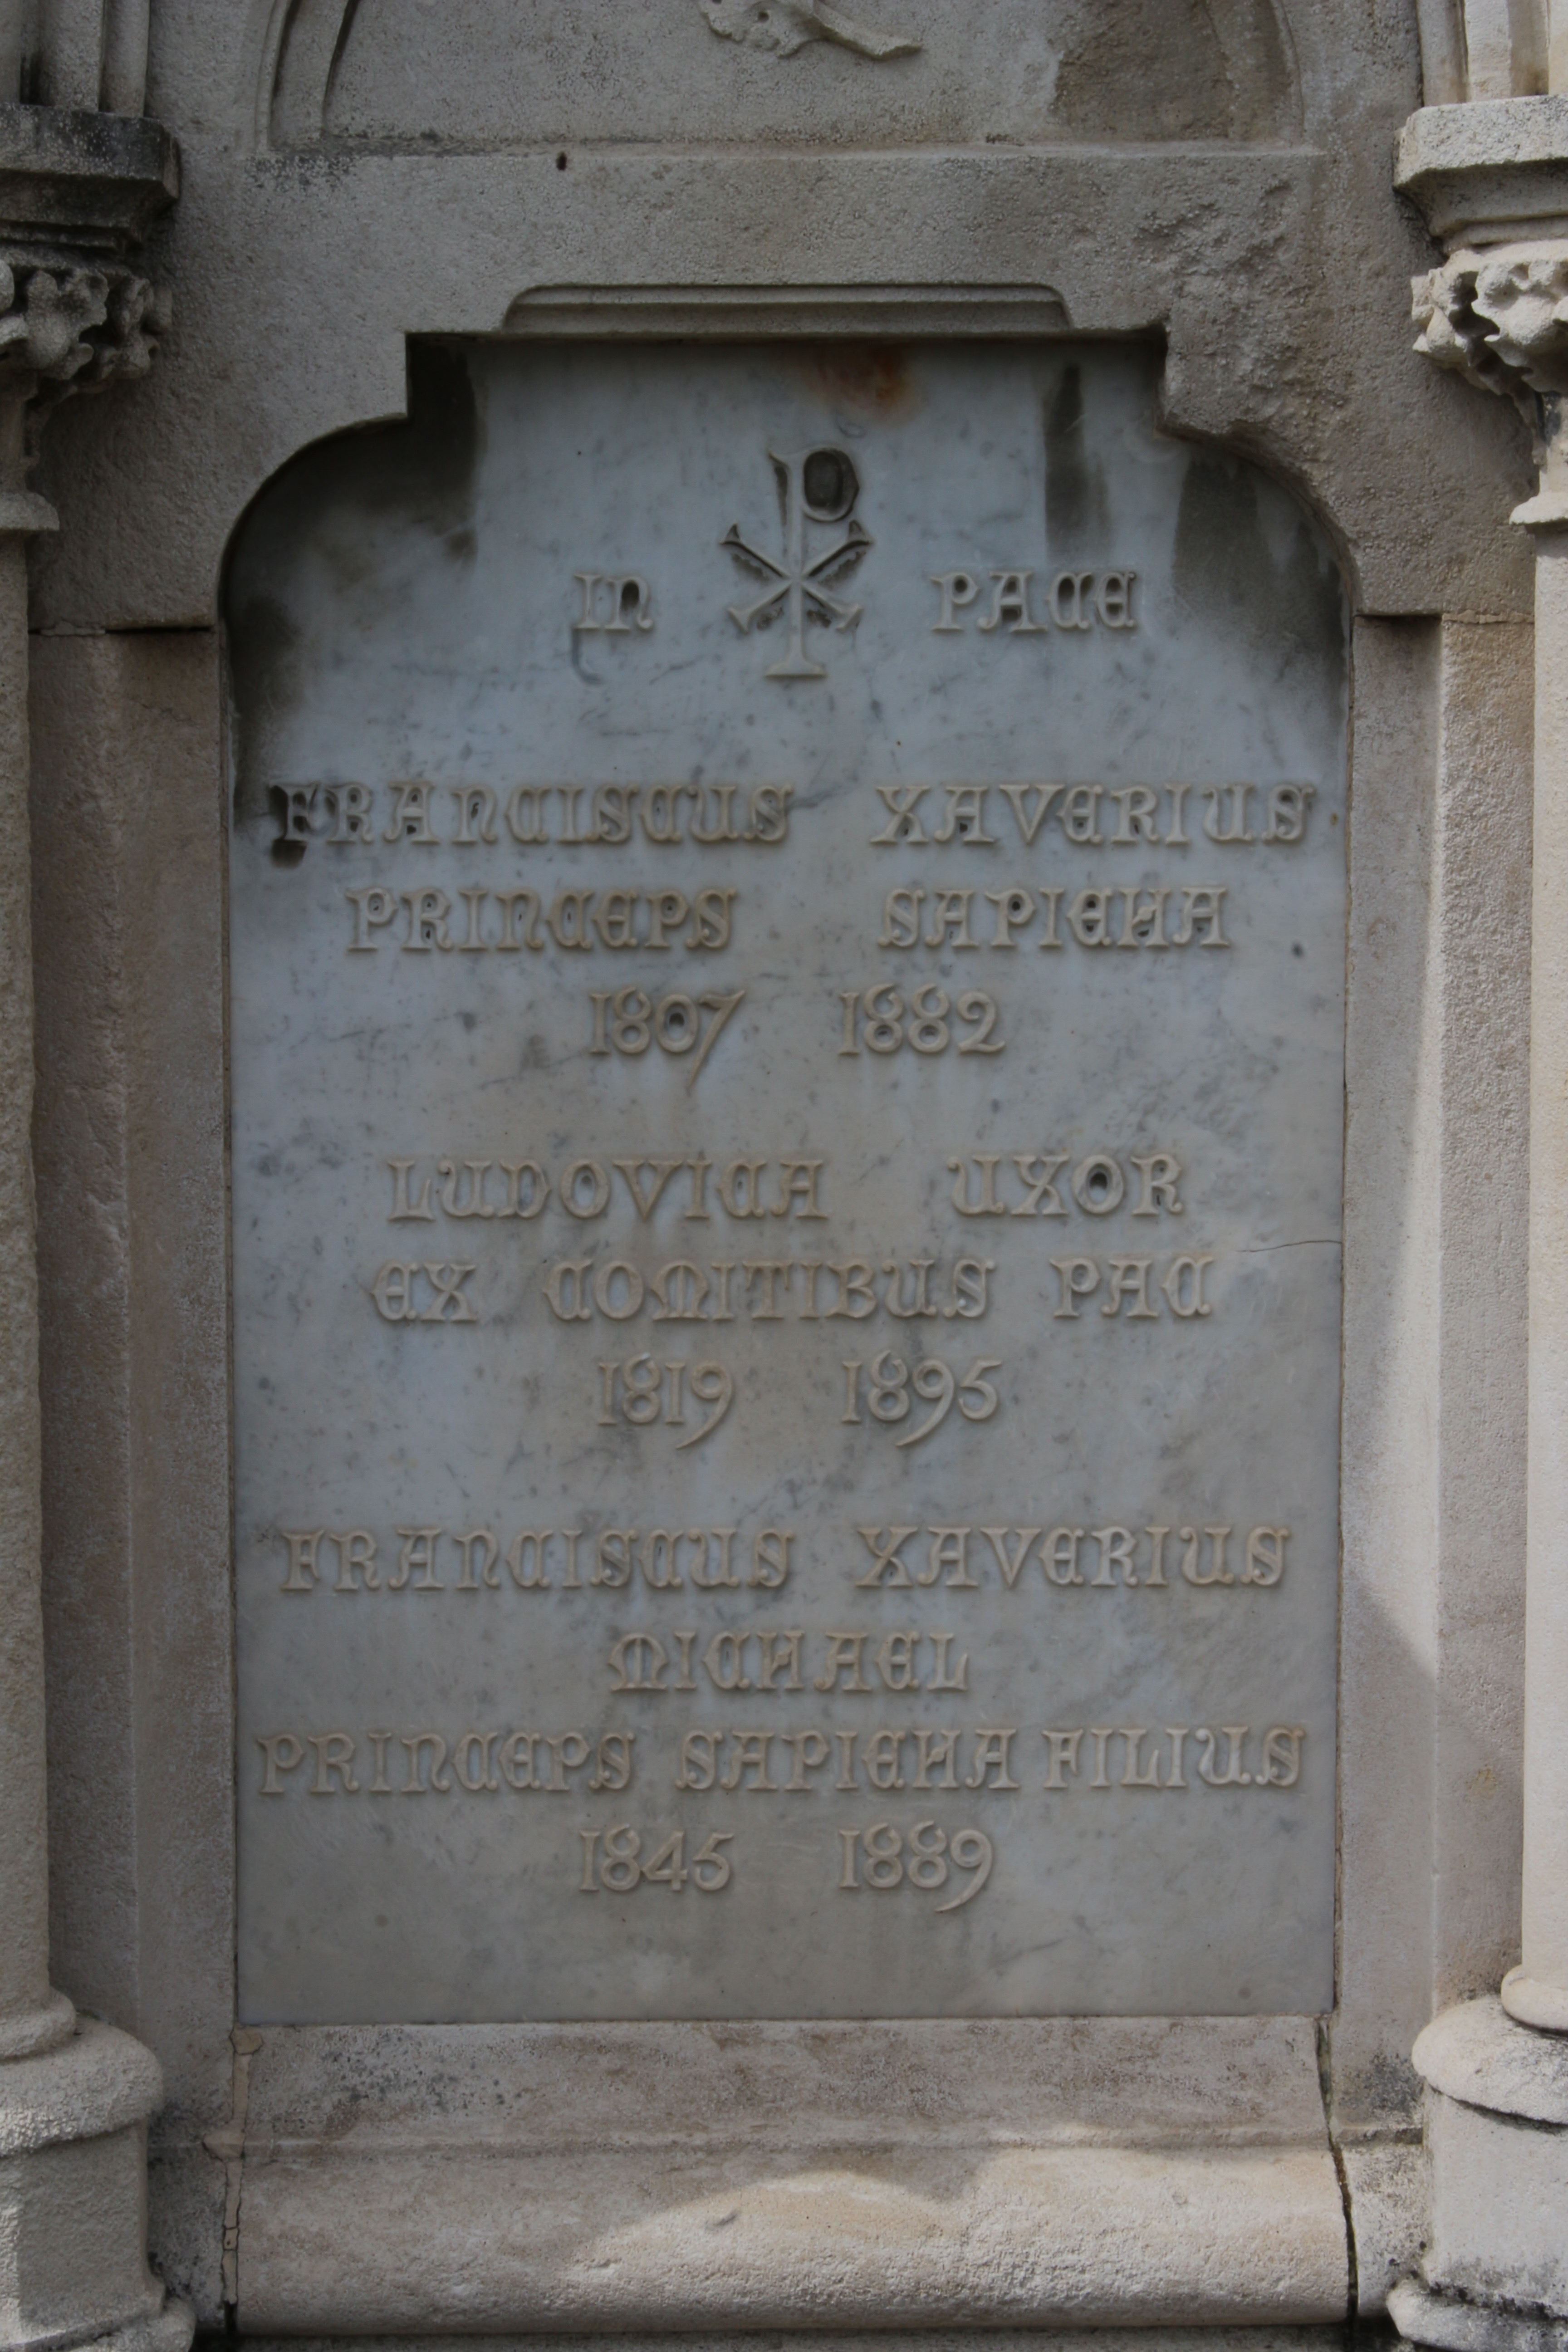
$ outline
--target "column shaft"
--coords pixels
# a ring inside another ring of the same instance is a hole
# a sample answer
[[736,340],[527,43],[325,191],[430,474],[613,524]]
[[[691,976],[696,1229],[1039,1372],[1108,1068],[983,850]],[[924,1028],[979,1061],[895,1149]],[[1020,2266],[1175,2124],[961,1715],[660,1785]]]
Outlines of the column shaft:
[[[34,1024],[30,901],[27,582],[25,537],[4,509],[20,501],[9,489],[0,493],[0,2060],[47,2049],[71,2031],[72,2010],[48,1985],[46,1759],[44,1723],[37,1300],[31,1143]],[[0,404],[0,484],[21,479],[22,402],[13,397]]]
[[1510,1984],[1509,2005],[1531,2022],[1568,2026],[1568,525],[1538,525],[1536,530],[1535,768],[1531,989],[1531,1101],[1530,1264],[1529,1500],[1521,1973]]
[[0,536],[0,2030],[47,2003],[47,1838],[42,1647],[37,1294],[30,1129],[33,1092],[33,1010],[27,794],[26,653],[26,576],[24,541]]

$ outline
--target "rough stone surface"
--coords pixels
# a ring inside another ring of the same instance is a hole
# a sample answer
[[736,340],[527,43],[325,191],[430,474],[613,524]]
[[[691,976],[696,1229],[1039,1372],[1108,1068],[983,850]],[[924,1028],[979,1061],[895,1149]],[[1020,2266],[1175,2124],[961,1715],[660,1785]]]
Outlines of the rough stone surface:
[[153,2126],[153,2233],[168,2282],[217,2320],[224,2172],[200,2143],[230,2113],[232,2002],[232,1773],[229,1713],[220,795],[215,641],[197,635],[35,639],[32,651],[34,917],[37,974],[39,1089],[34,1149],[42,1215],[45,1611],[47,1620],[51,1942],[56,1976],[82,2003],[156,2048],[169,2101]]
[[[85,2138],[57,2138],[42,2148],[0,2158],[0,2300],[9,2345],[79,2344],[129,2325],[153,2320],[164,2310],[163,2288],[148,2269],[145,2252],[145,2137],[140,2126]],[[188,2341],[188,2319],[178,2332]]]
[[621,2320],[628,2329],[839,2325],[1097,2325],[1133,2315],[1145,2324],[1324,2321],[1345,2307],[1344,2225],[1331,2166],[1325,2156],[1201,2153],[1187,2146],[1158,2153],[1030,2148],[863,2168],[824,2158],[773,2166],[662,2158],[655,2175],[586,2158],[543,2167],[530,2158],[389,2158],[375,2167],[375,2221],[367,2228],[360,2168],[326,2162],[301,2175],[282,2165],[248,2170],[239,2315],[247,2331],[324,2326],[418,2330],[457,2312],[479,2331]]
[[456,2309],[478,2331],[581,2325],[609,2310],[629,2328],[794,2325],[1090,2322],[1136,2311],[1142,2321],[1223,2322],[1288,2311],[1301,2323],[1342,2315],[1347,2286],[1343,2213],[1323,2137],[1310,2026],[1106,2021],[972,2025],[576,2028],[268,2032],[252,2065],[237,2274],[244,2328],[427,2328]]
[[[1285,141],[1300,129],[1300,100],[1289,47],[1270,0],[1239,0],[1211,13],[1181,0],[1047,0],[1024,13],[1000,6],[979,17],[960,0],[853,0],[847,8],[816,6],[813,0],[681,0],[663,12],[630,15],[612,0],[588,0],[567,30],[542,18],[519,26],[487,0],[455,0],[434,27],[416,0],[392,0],[367,20],[332,0],[317,0],[294,14],[279,56],[270,121],[279,147],[471,148],[643,139],[893,146],[1177,139]],[[740,55],[713,57],[713,33],[739,46]]]
[[1494,1986],[1518,1949],[1523,1600],[1528,1080],[1532,633],[1526,625],[1362,622],[1355,637],[1347,1123],[1341,1933],[1338,2011],[1331,2026],[1335,2126],[1408,2130],[1420,2120],[1420,2084],[1408,2053],[1434,2011]]
[[1568,2040],[1516,2022],[1493,1997],[1450,2008],[1425,2029],[1415,2042],[1414,2061],[1425,2082],[1450,2101],[1568,2130]]
[[1399,131],[1394,176],[1396,185],[1422,206],[1436,235],[1446,240],[1486,244],[1551,233],[1568,215],[1568,97],[1558,95],[1425,107],[1414,113]]
[[889,2135],[912,2146],[968,2142],[1169,2146],[1185,2127],[1205,2146],[1324,2147],[1312,2026],[1308,2021],[1120,2019],[795,2024],[274,2029],[260,2034],[251,2066],[245,2147],[263,2159],[294,2158],[317,2140],[405,2149],[413,2142],[616,2152],[689,2137],[694,2145],[753,2143],[784,2154],[795,2138],[872,2148]]
[[[1085,2352],[1083,2330],[1024,2328],[936,2330],[908,2327],[866,2334],[813,2329],[807,2332],[770,2331],[760,2340],[756,2333],[704,2332],[700,2337],[621,2334],[606,2337],[537,2334],[468,2338],[471,2352]],[[1322,2326],[1213,2327],[1195,2330],[1165,2327],[1097,2329],[1093,2338],[1095,2352],[1342,2352],[1343,2329]],[[447,2337],[369,2336],[354,2339],[367,2352],[431,2352]],[[337,2339],[252,2336],[247,2342],[256,2352],[322,2352]]]
[[1400,2141],[1370,2138],[1340,2145],[1339,2154],[1355,2252],[1357,2316],[1365,2321],[1388,2311],[1390,2290],[1415,2268],[1425,2242],[1428,2199],[1425,2149],[1412,2130]]
[[85,2140],[144,2123],[163,2100],[163,2080],[156,2057],[130,2036],[90,2018],[81,2017],[69,2042],[41,2056],[12,2060],[0,2072],[0,2156],[17,2156],[63,2141]]
[[[1459,11],[1423,3],[1293,9],[1290,87],[1262,110],[1204,38],[1163,82],[1173,11],[1127,13],[1131,54],[1095,31],[1046,102],[1038,57],[995,79],[1018,143],[939,145],[902,101],[942,15],[888,0],[851,0],[850,16],[923,41],[919,56],[879,60],[825,39],[782,57],[720,37],[685,0],[690,98],[665,150],[636,140],[669,93],[604,42],[542,63],[524,95],[566,89],[559,133],[505,112],[508,62],[441,111],[450,24],[481,40],[517,12],[437,13],[422,54],[407,10],[362,8],[328,102],[341,10],[300,7],[279,68],[280,11],[174,0],[156,10],[150,100],[184,142],[190,175],[151,273],[179,287],[182,316],[152,378],[57,419],[47,457],[67,530],[37,563],[37,619],[52,628],[211,626],[225,551],[248,499],[310,440],[404,410],[405,333],[494,333],[530,290],[591,286],[957,288],[1002,280],[1041,290],[1076,331],[1164,335],[1167,423],[1255,456],[1306,494],[1335,542],[1359,612],[1350,1003],[1342,1902],[1330,2076],[1352,2201],[1369,2220],[1363,2303],[1401,2242],[1401,2154],[1417,2086],[1407,2051],[1432,2008],[1486,1988],[1514,1956],[1520,1681],[1521,982],[1529,961],[1519,674],[1531,597],[1529,547],[1504,519],[1531,484],[1521,422],[1411,353],[1405,284],[1436,256],[1387,175],[1396,130],[1419,100],[1418,31],[1433,98],[1458,94]],[[73,867],[62,821],[53,870],[73,922],[40,946],[58,1018],[52,1056],[96,1117],[85,1051],[103,940],[88,920],[110,870],[155,914],[129,963],[132,990],[154,986],[165,1058],[129,1062],[101,1097],[107,1142],[93,1181],[76,1184],[67,1131],[46,1185],[46,1444],[50,1447],[51,1741],[69,1764],[52,1796],[59,1978],[149,2035],[187,2110],[153,2161],[159,2253],[221,2326],[225,2162],[200,2145],[228,2118],[231,2095],[226,1796],[227,1637],[221,1433],[226,1366],[220,1126],[214,1110],[219,696],[215,661],[176,693],[146,669],[148,638],[48,640],[52,784],[111,782],[138,816]],[[851,152],[801,142],[802,90],[832,92],[863,131]],[[103,58],[82,62],[53,7],[44,30],[59,94],[96,95]],[[292,2285],[283,2229],[270,2236],[268,2292],[309,2330],[329,2306]],[[403,2095],[413,2123],[439,2108],[442,2057],[408,2071]],[[196,779],[213,794],[211,835],[163,829]],[[1509,12],[1467,8],[1475,86],[1500,67],[1476,36]],[[962,128],[975,84],[958,72],[941,99]],[[142,1181],[113,1138],[142,1118]],[[341,2195],[345,2237],[363,2226],[363,2182]],[[136,861],[142,830],[163,853],[155,890]],[[501,117],[498,147],[470,145],[486,105]],[[168,1133],[196,1148],[167,1190]],[[130,1461],[155,1508],[122,1510]],[[407,2246],[366,2254],[405,2281]],[[310,2154],[289,2188],[310,2222]],[[621,145],[591,141],[621,103]],[[178,1379],[154,1378],[172,1328]],[[1250,121],[1276,143],[1225,137]]]
[[1435,2090],[1428,2105],[1427,2140],[1433,2189],[1428,2236],[1420,2268],[1425,2284],[1441,2293],[1564,2321],[1568,2315],[1568,2129],[1521,2123],[1516,2116],[1455,2100]]
[[[900,127],[900,76],[929,73],[931,54],[876,64],[826,41],[780,59],[714,37],[694,0],[679,0],[670,37],[692,45],[678,116],[668,125],[653,110],[656,87],[575,26],[559,32],[577,92],[544,140],[392,154],[376,139],[350,150],[277,146],[270,125],[280,68],[261,16],[183,4],[154,20],[148,105],[181,138],[186,193],[154,240],[155,275],[180,287],[181,313],[158,383],[130,394],[99,428],[62,418],[47,463],[84,518],[40,570],[40,618],[83,625],[210,622],[223,550],[244,505],[270,472],[312,437],[402,410],[405,333],[492,333],[530,286],[1055,285],[1078,331],[1164,334],[1167,413],[1175,430],[1235,439],[1300,487],[1329,523],[1371,610],[1524,610],[1529,562],[1504,523],[1528,461],[1519,427],[1423,373],[1398,319],[1401,282],[1433,258],[1422,231],[1388,186],[1388,152],[1420,95],[1413,12],[1335,5],[1296,11],[1290,27],[1299,129],[1261,147],[1213,128],[1231,109],[1231,69],[1194,48],[1196,86],[1213,90],[1201,147],[1189,145],[1194,100],[1133,141],[1120,136],[1116,102],[1177,11],[1155,9],[1099,50],[1104,105],[1085,142],[954,144],[950,125]],[[753,83],[774,110],[840,82],[859,112],[854,149],[801,147],[797,130],[733,144],[739,93]],[[358,83],[367,45],[382,44],[381,83],[406,95],[418,130],[430,125],[393,52],[416,14],[441,58],[444,31],[413,10],[363,12],[350,43]],[[1036,21],[989,11],[980,54],[1006,56],[1009,100],[1030,83],[1024,66]],[[315,42],[324,85],[342,19],[325,6],[290,37]],[[496,7],[465,20],[510,57],[514,12]],[[303,317],[331,319],[331,335],[300,347]],[[608,136],[601,100],[617,88],[627,98]],[[134,516],[112,490],[116,478],[138,484]]]
[[[1564,1063],[1555,1014],[1563,986],[1564,933],[1559,904],[1568,753],[1562,668],[1568,627],[1563,354],[1568,337],[1564,245],[1537,242],[1458,255],[1415,296],[1424,352],[1491,389],[1513,393],[1536,428],[1542,489],[1514,515],[1536,535],[1536,583],[1531,1058],[1530,1315],[1521,1964],[1504,1975],[1501,1998],[1449,2011],[1417,2039],[1414,2061],[1426,2077],[1431,2214],[1418,2282],[1400,2286],[1391,2305],[1399,2325],[1419,2339],[1447,2346],[1526,2341],[1564,2316],[1568,2278],[1562,2252],[1568,2200],[1568,2129],[1541,2113],[1561,2108],[1566,2046],[1521,2027],[1568,2024],[1568,1877],[1563,1863],[1568,1775],[1563,1696],[1568,1612],[1563,1591],[1564,1453],[1561,1423],[1568,1321],[1561,1202]],[[1499,210],[1530,211],[1529,176],[1500,138],[1495,150]],[[1441,230],[1444,191],[1416,187]]]
[[[15,2052],[57,2041],[68,2026],[47,1979],[44,1672],[40,1578],[38,1349],[34,1191],[29,1143],[32,1100],[33,982],[28,864],[26,558],[19,538],[0,538],[0,789],[5,810],[0,831],[0,1776],[7,1794],[0,1813],[0,2029]],[[14,399],[0,407],[0,458],[13,485],[18,474],[19,411]]]
[[[1568,1434],[1562,1424],[1568,1391],[1568,1233],[1564,1227],[1561,1187],[1568,1135],[1568,1052],[1557,1038],[1553,1015],[1568,981],[1568,930],[1560,902],[1568,871],[1568,532],[1551,523],[1537,534],[1534,884],[1531,966],[1531,1328],[1524,1822],[1521,1908],[1521,1968],[1525,1978],[1550,1990],[1557,2019],[1568,2023],[1568,1536],[1561,1524],[1568,1504]],[[1567,514],[1568,438],[1559,431],[1542,480],[1542,489]],[[1568,345],[1568,315],[1558,338]]]
[[1434,2347],[1434,2352],[1560,2352],[1568,2340],[1568,2322],[1513,2312],[1491,2304],[1471,2302],[1459,2295],[1432,2291],[1414,2276],[1402,2279],[1390,2295],[1389,2307],[1402,2335],[1409,2341]]
[[174,143],[161,125],[134,115],[18,105],[0,105],[0,236],[20,233],[115,251],[140,242],[154,219],[174,202],[179,192],[178,155]]

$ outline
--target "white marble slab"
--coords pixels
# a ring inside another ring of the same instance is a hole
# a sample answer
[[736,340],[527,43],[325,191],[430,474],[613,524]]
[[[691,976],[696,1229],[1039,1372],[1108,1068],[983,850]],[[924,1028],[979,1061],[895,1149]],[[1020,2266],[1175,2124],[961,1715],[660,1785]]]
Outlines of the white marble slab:
[[[1263,476],[1156,435],[1142,353],[1063,347],[847,352],[479,349],[425,363],[413,429],[333,443],[282,477],[247,524],[229,581],[237,752],[231,905],[242,2014],[259,2022],[1315,2011],[1331,2001],[1345,698],[1342,595],[1326,546]],[[734,617],[778,587],[771,626]]]

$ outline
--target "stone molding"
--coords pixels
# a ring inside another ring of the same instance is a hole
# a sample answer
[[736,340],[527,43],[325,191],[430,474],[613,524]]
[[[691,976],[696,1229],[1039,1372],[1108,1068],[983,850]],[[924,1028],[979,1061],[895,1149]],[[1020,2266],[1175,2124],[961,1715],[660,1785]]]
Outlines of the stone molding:
[[1568,96],[1553,95],[1424,107],[1407,120],[1398,135],[1394,184],[1421,207],[1434,236],[1448,245],[1486,246],[1568,233]]
[[1413,2063],[1430,2090],[1466,2105],[1559,2128],[1568,2127],[1568,2042],[1518,2023],[1505,2013],[1495,1998],[1485,1998],[1447,2010],[1422,2032],[1414,2045]]
[[0,105],[0,392],[27,402],[27,461],[36,458],[43,425],[62,398],[146,375],[172,315],[169,295],[135,269],[125,257],[179,194],[179,151],[163,127],[143,118],[21,105]]
[[[1568,1991],[1531,1977],[1521,1965],[1509,1971],[1502,1980],[1500,1996],[1508,2014],[1523,2024],[1552,2034],[1568,2034]],[[1515,511],[1513,520],[1530,525],[1562,525],[1568,522],[1568,498],[1559,491],[1544,493]]]
[[971,336],[996,340],[1039,338],[1069,333],[1073,328],[1063,297],[1047,283],[974,284],[952,287],[879,284],[792,287],[766,283],[677,286],[536,286],[519,295],[505,312],[503,332],[529,340],[656,341],[760,341],[778,337],[867,342]]
[[1412,2277],[1400,2281],[1390,2292],[1388,2308],[1401,2333],[1406,2339],[1433,2348],[1433,2352],[1568,2352],[1568,2322],[1512,2313],[1492,2305],[1473,2303],[1458,2295],[1436,2292]]
[[10,2158],[66,2141],[94,2138],[145,2122],[163,2101],[163,2072],[154,2054],[127,2034],[95,2019],[81,2016],[68,2042],[44,2055],[15,2059],[0,2069],[0,2158]]
[[606,2024],[267,2028],[250,2036],[231,2132],[214,2139],[231,2169],[240,2336],[432,2336],[450,2327],[505,2338],[558,2331],[705,2336],[747,2330],[1338,2325],[1349,2288],[1344,2211],[1324,2118],[1312,2021],[1276,2017]]
[[[1562,938],[1542,887],[1555,845],[1553,813],[1560,802],[1561,751],[1552,723],[1560,664],[1562,532],[1568,520],[1568,100],[1551,98],[1425,110],[1401,133],[1396,184],[1421,204],[1450,257],[1412,283],[1418,352],[1477,387],[1511,400],[1531,429],[1541,486],[1512,520],[1546,535],[1537,562],[1535,922],[1532,948],[1532,1176],[1537,1185],[1561,1076],[1538,1016],[1554,998]],[[1534,1984],[1515,1969],[1497,1996],[1446,2011],[1416,2038],[1412,2061],[1425,2082],[1431,2212],[1417,2274],[1393,2286],[1387,2307],[1403,2335],[1438,2352],[1568,2352],[1568,2043],[1542,2029],[1568,2025],[1568,2003],[1559,1987]],[[1532,1884],[1562,1867],[1559,1854],[1531,1853],[1531,1802],[1550,1815],[1556,1785],[1554,1730],[1531,1732],[1532,1683],[1552,1654],[1551,1610],[1542,1613],[1542,1566],[1553,1567],[1539,1532],[1552,1473],[1540,1467],[1540,1397],[1551,1391],[1553,1339],[1550,1267],[1532,1208],[1531,1252],[1531,1494],[1527,1559],[1524,1943],[1531,1948]]]
[[85,2017],[68,2040],[51,2053],[0,2066],[0,2345],[7,2352],[64,2352],[67,2347],[113,2347],[113,2352],[185,2352],[195,2325],[189,2308],[168,2298],[145,2255],[145,2147],[147,2121],[163,2099],[163,2076],[156,2058],[128,2034]]
[[[0,1597],[0,1649],[5,1650],[7,1802],[22,1832],[7,1845],[0,1893],[0,1933],[13,2012],[0,2021],[0,2347],[26,2352],[84,2345],[117,2352],[184,2352],[195,2325],[190,2310],[170,2300],[146,2262],[146,2124],[163,2099],[163,2074],[154,2055],[124,2032],[74,2012],[69,1999],[48,1986],[43,1853],[42,1628],[39,1608],[37,1318],[32,1279],[33,1204],[28,1162],[31,1085],[10,1086],[3,1115],[6,1207],[25,1269],[14,1287],[6,1341],[7,1536],[20,1553]],[[24,486],[45,420],[63,397],[146,374],[169,313],[167,300],[124,257],[178,191],[176,151],[160,126],[132,119],[8,105],[0,109],[0,788],[13,845],[3,879],[10,1053],[30,1079],[33,1037],[28,921],[27,583],[22,539],[58,525],[51,507]]]
[[1441,2352],[1568,2352],[1568,2041],[1516,2021],[1495,1995],[1447,2009],[1421,2032],[1412,2059],[1426,2087],[1426,2136],[1433,2189],[1428,2231],[1417,2274],[1391,2290],[1388,2308],[1405,2336]]
[[[29,2059],[58,2049],[76,2031],[77,2016],[72,2003],[62,1994],[53,1991],[45,2005],[0,2020],[0,2063]],[[20,521],[7,524],[5,510],[24,501],[53,516],[46,502],[28,493],[0,493],[0,536],[29,536],[32,530],[45,526]],[[0,2153],[4,2148],[5,2125],[4,2103],[0,2100]]]
[[175,201],[179,192],[179,156],[175,142],[163,126],[142,117],[11,104],[0,106],[0,238],[59,238],[89,250],[121,252],[142,243],[155,219]]

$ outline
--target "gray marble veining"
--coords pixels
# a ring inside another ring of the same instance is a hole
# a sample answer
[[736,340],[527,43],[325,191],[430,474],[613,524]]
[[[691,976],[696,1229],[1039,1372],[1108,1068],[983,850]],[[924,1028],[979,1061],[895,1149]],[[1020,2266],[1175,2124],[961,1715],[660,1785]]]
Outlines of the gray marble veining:
[[484,348],[421,361],[411,427],[337,443],[298,462],[249,519],[228,583],[237,738],[231,901],[242,2014],[262,2021],[1317,2011],[1331,2000],[1345,725],[1342,593],[1325,544],[1281,490],[1235,460],[1158,437],[1142,354],[1066,346],[876,351]]

